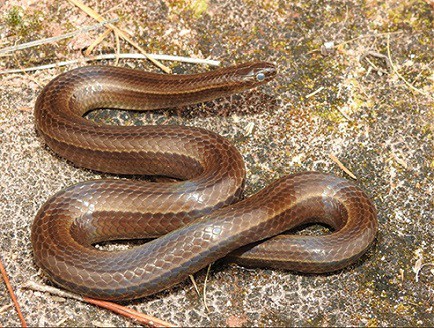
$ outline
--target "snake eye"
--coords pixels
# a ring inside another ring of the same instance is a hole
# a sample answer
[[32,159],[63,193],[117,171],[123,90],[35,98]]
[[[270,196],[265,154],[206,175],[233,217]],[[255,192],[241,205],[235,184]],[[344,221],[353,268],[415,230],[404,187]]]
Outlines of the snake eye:
[[257,81],[261,82],[265,80],[265,74],[263,73],[258,73],[256,76]]

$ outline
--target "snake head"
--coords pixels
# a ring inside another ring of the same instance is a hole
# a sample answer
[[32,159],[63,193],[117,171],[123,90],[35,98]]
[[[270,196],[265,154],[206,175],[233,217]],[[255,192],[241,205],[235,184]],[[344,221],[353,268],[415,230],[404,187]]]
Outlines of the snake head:
[[238,66],[235,72],[235,78],[238,78],[245,83],[251,84],[249,86],[257,85],[269,82],[271,80],[276,76],[277,72],[276,66],[274,64],[267,62],[254,62],[252,63],[248,63]]

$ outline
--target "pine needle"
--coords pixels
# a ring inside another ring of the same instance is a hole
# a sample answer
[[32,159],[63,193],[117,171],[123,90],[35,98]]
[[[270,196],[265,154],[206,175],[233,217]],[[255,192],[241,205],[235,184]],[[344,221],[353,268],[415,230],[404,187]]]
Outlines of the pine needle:
[[5,268],[3,265],[2,260],[0,255],[0,271],[9,293],[10,297],[11,298],[14,305],[19,318],[21,322],[22,327],[27,327],[27,325],[23,315],[16,297],[9,279]]
[[99,306],[121,315],[135,320],[143,324],[148,325],[154,327],[173,327],[174,325],[159,319],[142,313],[115,303],[106,301],[98,300],[92,298],[86,297],[82,297],[79,295],[70,292],[64,291],[54,287],[39,284],[32,281],[28,281],[24,287],[26,288],[43,292],[47,292],[54,295],[67,298],[70,298],[84,302]]

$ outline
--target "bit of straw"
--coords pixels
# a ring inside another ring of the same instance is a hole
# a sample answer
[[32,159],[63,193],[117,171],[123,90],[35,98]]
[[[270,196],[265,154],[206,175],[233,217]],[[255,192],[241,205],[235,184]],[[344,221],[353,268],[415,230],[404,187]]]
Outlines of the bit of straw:
[[[210,312],[209,307],[208,309],[206,298],[206,290],[207,282],[211,267],[211,264],[209,264],[207,270],[203,287],[202,300],[204,304],[205,310],[208,312]],[[189,275],[189,277],[199,298],[201,297],[201,295],[196,282],[193,275]]]
[[[117,56],[120,59],[146,59],[148,58],[141,54],[123,53],[125,54],[107,54],[78,59],[71,60],[59,62],[52,64],[31,67],[27,68],[15,69],[0,70],[0,75],[5,74],[19,73],[31,71],[41,70],[48,69],[81,63],[90,62],[90,61],[107,60],[116,59]],[[219,66],[220,62],[219,61],[204,59],[167,55],[151,54],[147,54],[155,59],[169,61],[174,61],[197,64],[201,64],[215,66]]]
[[[120,37],[129,43],[134,47],[140,51],[145,57],[162,70],[167,73],[171,73],[171,70],[147,54],[143,48],[133,41],[127,33],[120,29],[116,26],[112,24],[107,24],[106,26],[115,32]],[[87,6],[79,0],[70,0],[68,1],[78,7],[85,12],[90,16],[100,22],[105,21],[105,18],[98,13],[94,10]]]
[[198,296],[200,297],[200,293],[196,282],[194,276],[190,274],[189,277],[191,281]]
[[387,38],[387,48],[388,60],[393,71],[410,89],[416,92],[428,97],[433,98],[433,95],[432,95],[421,90],[415,87],[402,76],[398,71],[396,67],[393,63],[391,56],[390,47],[390,36],[388,33]]
[[47,38],[42,39],[29,42],[0,49],[0,54],[4,54],[36,46],[48,43],[56,42],[57,41],[75,36],[82,33],[101,28],[105,25],[118,21],[117,17],[116,19],[107,20],[103,20],[103,21],[97,24],[90,26],[86,26],[76,30],[76,31],[71,32],[61,35],[53,37]]
[[346,168],[343,164],[334,154],[330,153],[329,156],[329,158],[335,162],[342,170],[352,178],[356,180],[357,180],[357,178],[350,170]]
[[305,96],[306,100],[307,99],[315,95],[323,90],[325,88],[322,86],[318,88],[318,89],[311,93]]
[[96,46],[100,44],[106,37],[112,33],[113,32],[109,29],[106,29],[105,31],[98,36],[98,38],[93,41],[91,45],[89,45],[84,53],[85,57],[89,57]]
[[204,283],[203,290],[203,300],[204,306],[207,312],[211,312],[210,311],[207,305],[206,294],[207,281],[208,279],[211,267],[211,264],[209,264],[207,270]]

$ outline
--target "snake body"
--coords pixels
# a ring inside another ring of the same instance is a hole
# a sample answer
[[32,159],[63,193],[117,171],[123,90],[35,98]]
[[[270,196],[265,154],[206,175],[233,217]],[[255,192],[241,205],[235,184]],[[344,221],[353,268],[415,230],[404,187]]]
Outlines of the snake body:
[[[243,265],[272,267],[308,272],[323,272],[337,270],[353,262],[363,254],[374,239],[377,229],[376,209],[364,192],[346,180],[317,172],[307,172],[284,177],[251,197],[241,200],[245,181],[244,161],[235,147],[218,134],[200,128],[177,126],[115,126],[99,125],[82,117],[91,110],[101,108],[145,110],[178,106],[206,101],[266,83],[276,75],[276,68],[270,63],[249,63],[205,73],[188,75],[164,75],[116,67],[90,66],[69,71],[53,79],[41,92],[35,106],[36,129],[50,148],[76,165],[99,171],[123,174],[168,176],[179,181],[160,183],[121,179],[86,181],[62,190],[50,198],[38,211],[32,227],[31,239],[36,263],[56,283],[79,294],[107,300],[133,299],[152,294],[178,283],[215,260],[227,256]],[[140,238],[157,238],[145,244],[121,251],[103,251],[92,246],[101,241]],[[280,233],[311,222],[319,222],[331,226],[335,232],[322,236],[290,235]]]

